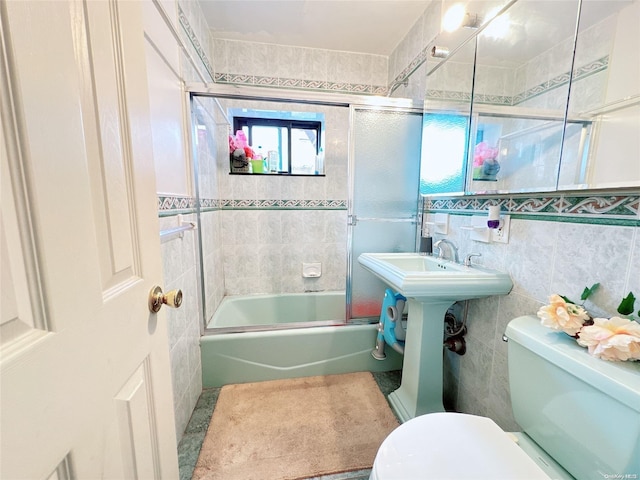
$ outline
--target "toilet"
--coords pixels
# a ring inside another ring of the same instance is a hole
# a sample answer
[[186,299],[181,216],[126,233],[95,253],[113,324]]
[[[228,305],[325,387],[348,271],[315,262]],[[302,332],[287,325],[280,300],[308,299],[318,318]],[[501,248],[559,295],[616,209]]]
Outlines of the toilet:
[[382,443],[375,458],[370,480],[485,479],[523,480],[544,479],[640,479],[640,362],[609,362],[591,356],[570,337],[543,327],[535,316],[524,316],[512,320],[507,327],[509,380],[514,417],[523,432],[507,433],[489,418],[465,414],[444,412],[421,415],[406,422],[394,430]]

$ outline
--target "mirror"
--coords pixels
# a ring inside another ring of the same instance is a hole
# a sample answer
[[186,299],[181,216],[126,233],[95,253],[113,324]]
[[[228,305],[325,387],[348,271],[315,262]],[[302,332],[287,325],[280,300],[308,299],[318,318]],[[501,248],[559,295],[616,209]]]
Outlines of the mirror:
[[[456,61],[448,61],[439,63],[433,62],[427,64],[428,70],[432,72],[428,79],[423,117],[420,194],[454,193],[464,193],[466,169],[468,154],[467,150],[470,122],[472,89],[473,83],[473,58],[475,50],[475,42],[468,42],[456,55]],[[458,61],[458,56],[462,59],[471,59],[471,61]]]
[[637,49],[640,44],[640,1],[634,0],[583,1],[575,54],[575,65],[568,111],[569,117],[580,117],[592,124],[588,135],[568,126],[565,135],[558,189],[611,188],[640,186],[640,56]]
[[569,96],[569,81],[572,62],[573,44],[578,8],[578,1],[551,2],[534,2],[520,0],[500,16],[495,18],[477,37],[477,45],[470,139],[470,165],[467,171],[466,192],[471,193],[529,191],[549,191],[555,189],[560,162],[566,104]]
[[[503,14],[484,24],[475,38],[429,71],[425,104],[425,125],[421,181],[421,194],[542,192],[569,189],[624,187],[640,185],[640,105],[640,56],[636,53],[639,42],[640,0],[590,0],[562,2],[519,0],[510,5]],[[446,182],[437,180],[437,158],[445,158],[434,144],[443,144],[441,131],[435,137],[427,131],[437,114],[453,118],[457,114],[468,118],[466,147],[462,147],[459,139],[454,142],[445,137],[450,146],[447,159],[455,165],[449,171],[464,170],[464,178]],[[457,81],[469,82],[469,71],[473,82],[471,104],[460,95],[452,109],[451,97],[458,92]],[[462,73],[452,81],[446,71],[455,69]],[[481,8],[482,2],[470,2],[470,8]],[[578,36],[575,40],[576,22],[580,11]]]

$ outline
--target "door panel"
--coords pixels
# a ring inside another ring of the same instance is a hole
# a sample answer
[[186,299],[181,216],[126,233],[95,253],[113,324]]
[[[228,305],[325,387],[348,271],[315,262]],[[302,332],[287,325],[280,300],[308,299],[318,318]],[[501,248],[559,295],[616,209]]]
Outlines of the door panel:
[[126,109],[126,100],[122,96],[125,90],[124,79],[124,59],[118,43],[122,39],[112,34],[113,28],[117,23],[117,8],[114,2],[90,2],[84,10],[89,37],[86,30],[77,29],[74,41],[85,55],[79,59],[86,73],[81,79],[83,120],[85,135],[85,146],[91,184],[92,200],[95,221],[94,228],[98,246],[103,298],[107,299],[140,278],[140,264],[138,239],[131,227],[135,222],[135,199],[133,195],[133,155]]
[[406,252],[415,250],[416,225],[412,222],[396,222],[368,221],[358,221],[353,234],[353,248],[352,252],[354,260],[352,274],[352,318],[379,317],[384,292],[387,287],[385,283],[363,268],[357,261],[359,255],[366,252]]
[[0,478],[178,478],[178,473],[165,315],[148,313],[147,298],[152,285],[161,281],[160,250],[140,2],[109,1],[3,2],[0,6],[2,33],[2,123],[6,147],[2,149],[2,259],[3,306],[5,281],[14,285],[7,308],[2,307],[2,328],[19,320],[27,330],[3,343],[0,352],[1,419],[0,424]]
[[422,118],[420,113],[390,108],[371,108],[357,107],[352,109],[352,149],[351,174],[353,185],[352,201],[349,210],[350,217],[349,236],[350,241],[349,278],[347,289],[347,308],[349,318],[379,317],[381,303],[385,288],[385,284],[363,269],[357,261],[358,256],[365,252],[415,252],[418,200],[420,153]]

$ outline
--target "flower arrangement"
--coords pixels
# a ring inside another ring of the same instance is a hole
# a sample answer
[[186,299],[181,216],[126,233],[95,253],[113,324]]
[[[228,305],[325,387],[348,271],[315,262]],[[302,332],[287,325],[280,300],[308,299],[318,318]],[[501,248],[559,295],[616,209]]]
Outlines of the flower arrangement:
[[249,145],[246,134],[242,130],[238,130],[235,135],[229,135],[229,152],[233,159],[240,159],[244,162],[253,158],[255,154],[253,150]]
[[495,178],[500,169],[500,165],[496,159],[499,153],[498,148],[491,148],[487,142],[483,141],[476,145],[474,150],[473,173],[473,180],[495,180]]
[[[615,361],[640,360],[640,324],[633,317],[635,297],[631,291],[621,302],[617,310],[622,317],[616,316],[609,318],[592,318],[584,308],[567,298],[556,294],[550,296],[550,304],[542,307],[537,313],[543,325],[554,330],[561,331],[575,338],[578,344],[588,349],[589,354],[604,360]],[[590,288],[585,288],[581,296],[581,300],[586,301],[600,285],[596,283]]]
[[478,167],[483,165],[485,161],[495,161],[498,155],[498,149],[490,147],[487,142],[482,141],[475,146],[474,153],[474,159],[473,166]]

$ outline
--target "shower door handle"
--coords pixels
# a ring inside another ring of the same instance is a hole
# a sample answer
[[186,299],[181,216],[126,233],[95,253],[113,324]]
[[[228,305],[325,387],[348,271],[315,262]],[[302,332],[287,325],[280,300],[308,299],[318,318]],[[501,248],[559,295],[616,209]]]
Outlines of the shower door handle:
[[161,308],[165,304],[173,308],[179,308],[182,303],[183,295],[180,289],[170,291],[164,294],[161,287],[156,285],[150,290],[148,301],[149,310],[153,313],[157,313]]

